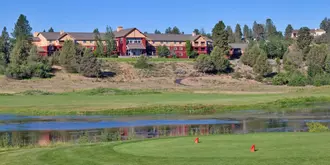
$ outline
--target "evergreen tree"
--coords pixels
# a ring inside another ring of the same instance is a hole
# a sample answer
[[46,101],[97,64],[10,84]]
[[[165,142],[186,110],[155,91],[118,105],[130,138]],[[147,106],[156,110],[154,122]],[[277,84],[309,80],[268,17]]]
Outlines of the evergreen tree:
[[223,51],[222,49],[216,46],[212,51],[210,56],[214,66],[214,68],[217,72],[222,73],[227,72],[230,67],[230,63],[228,59],[224,57]]
[[205,28],[201,28],[200,30],[200,34],[206,36],[207,35],[204,29]]
[[178,27],[174,26],[171,32],[171,34],[181,34],[181,33]]
[[253,32],[251,28],[249,28],[249,38],[252,39],[253,37]]
[[94,32],[94,37],[96,49],[95,48],[94,55],[96,55],[98,57],[103,57],[104,55],[104,45],[100,34],[98,29],[96,29],[98,28],[94,29],[93,34]]
[[330,33],[330,19],[326,17],[326,19],[325,17],[323,21],[322,19],[322,22],[320,24],[320,29],[322,29],[326,31],[328,33]]
[[112,54],[116,49],[116,44],[115,37],[111,28],[112,27],[107,26],[105,35],[104,40],[105,38],[106,48],[106,54],[107,56],[111,56]]
[[36,46],[32,46],[32,47],[30,50],[29,55],[27,61],[29,68],[33,77],[45,78],[49,78],[51,75],[50,73],[52,69],[49,61],[48,58],[40,55],[39,54]]
[[265,76],[271,73],[272,71],[272,69],[268,61],[268,59],[266,53],[262,52],[258,57],[254,66],[253,67],[253,71],[261,76]]
[[240,24],[237,24],[235,28],[235,42],[238,43],[242,42],[242,32]]
[[285,39],[290,39],[293,31],[293,28],[291,24],[288,24],[285,30]]
[[234,43],[235,41],[235,37],[232,29],[231,26],[227,26],[226,30],[228,34],[228,43]]
[[225,29],[226,27],[223,21],[219,21],[214,27],[212,31],[212,38],[214,42],[213,43],[214,47],[216,47],[216,46],[220,48],[223,55],[228,55],[229,51],[228,38],[228,33]]
[[192,45],[190,41],[191,40],[187,40],[185,45],[186,47],[186,55],[189,57],[191,57],[192,53]]
[[249,39],[250,35],[249,34],[249,29],[248,25],[244,25],[243,29],[243,33],[245,40]]
[[52,27],[47,31],[50,32],[54,32],[54,29]]
[[295,43],[284,55],[283,59],[284,69],[290,72],[298,71],[302,70],[303,66],[303,57],[304,57],[303,53],[298,47]]
[[323,68],[325,67],[325,63],[326,59],[330,52],[328,46],[326,44],[323,44],[319,45],[313,45],[310,50],[307,56],[307,64],[310,65],[314,64]]
[[12,34],[13,37],[17,40],[28,40],[32,35],[31,30],[32,32],[32,29],[30,25],[29,26],[29,21],[27,19],[25,15],[21,14],[18,19],[16,23],[15,24],[14,30]]
[[80,72],[83,76],[88,77],[100,77],[101,75],[101,65],[97,58],[93,55],[91,50],[87,48],[86,48],[83,54],[83,56],[80,65]]
[[7,29],[8,28],[4,27],[1,34],[0,39],[0,65],[7,66],[5,65],[9,64],[10,60],[10,52],[11,46],[9,34],[8,35]]
[[264,32],[265,34],[264,26],[261,24],[259,24],[255,21],[253,25],[253,37],[258,40],[263,39],[264,39]]
[[169,56],[171,53],[167,46],[163,45],[165,46],[158,46],[157,49],[157,53],[159,57],[165,57],[165,58]]
[[77,53],[76,46],[74,42],[70,40],[66,40],[68,41],[65,41],[60,52],[60,61],[59,61],[62,67],[63,67],[70,73],[76,73],[78,72],[77,65],[77,61],[76,57]]
[[161,32],[160,31],[156,29],[154,33],[157,34],[161,34]]
[[266,37],[268,38],[277,34],[277,30],[276,27],[271,19],[267,19],[266,21],[265,30]]
[[304,54],[307,54],[309,50],[309,47],[313,39],[313,36],[311,36],[310,31],[310,29],[306,27],[302,27],[298,32],[297,45],[299,49],[303,50]]
[[201,34],[199,30],[200,29],[194,29],[194,31],[193,31],[196,35],[200,35]]
[[172,29],[173,28],[169,27],[165,30],[165,34],[171,34],[172,33]]
[[259,56],[260,55],[266,52],[263,51],[263,50],[259,48],[258,44],[251,44],[251,46],[249,46],[242,57],[241,58],[242,63],[251,67],[253,67],[256,63],[256,61]]
[[46,32],[45,28],[43,31],[44,32]]

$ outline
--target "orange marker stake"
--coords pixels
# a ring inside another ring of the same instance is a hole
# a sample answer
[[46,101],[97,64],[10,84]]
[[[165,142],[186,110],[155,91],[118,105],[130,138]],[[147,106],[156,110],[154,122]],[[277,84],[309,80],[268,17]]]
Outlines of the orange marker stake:
[[199,139],[198,136],[195,140],[195,143],[198,144],[199,143]]
[[256,146],[253,144],[250,149],[251,152],[255,152],[256,150]]

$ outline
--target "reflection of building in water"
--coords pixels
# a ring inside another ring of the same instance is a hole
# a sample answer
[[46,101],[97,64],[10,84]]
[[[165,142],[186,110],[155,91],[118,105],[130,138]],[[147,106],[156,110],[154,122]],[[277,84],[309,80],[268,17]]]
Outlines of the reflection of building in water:
[[228,134],[237,132],[241,131],[242,127],[241,124],[227,124],[215,125],[209,124],[211,125],[186,125],[154,126],[136,127],[114,128],[102,129],[74,131],[44,131],[36,132],[38,131],[22,132],[13,132],[5,133],[9,135],[10,139],[9,143],[13,145],[26,145],[37,144],[41,146],[49,145],[50,143],[63,142],[78,142],[83,138],[87,139],[90,142],[101,142],[124,140],[129,140],[136,139],[134,140],[153,138],[163,137],[178,136],[201,135],[218,134]]

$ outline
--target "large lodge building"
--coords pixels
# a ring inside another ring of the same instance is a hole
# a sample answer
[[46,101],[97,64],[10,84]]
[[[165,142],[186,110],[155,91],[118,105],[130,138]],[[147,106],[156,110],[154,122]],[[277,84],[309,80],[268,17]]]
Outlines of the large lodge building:
[[[190,41],[194,50],[199,54],[209,54],[212,50],[212,40],[205,36],[193,34],[144,34],[136,28],[124,29],[122,27],[118,27],[114,33],[117,45],[117,51],[119,56],[138,56],[143,54],[151,56],[157,55],[156,48],[164,45],[168,47],[171,52],[176,54],[180,58],[187,58],[186,49],[186,41]],[[71,40],[78,44],[91,49],[95,50],[96,45],[94,33],[72,32],[62,32],[35,32],[33,35],[33,42],[38,48],[40,54],[45,55],[50,55],[61,48],[65,40]],[[103,38],[104,36],[104,32],[99,35]]]

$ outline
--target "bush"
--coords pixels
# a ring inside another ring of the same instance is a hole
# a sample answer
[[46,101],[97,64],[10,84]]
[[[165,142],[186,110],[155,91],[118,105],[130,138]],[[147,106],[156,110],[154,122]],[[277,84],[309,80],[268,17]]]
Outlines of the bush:
[[289,80],[289,75],[285,73],[280,73],[276,75],[272,80],[272,84],[275,85],[284,85],[288,84]]
[[316,75],[311,79],[312,83],[312,85],[317,86],[330,85],[330,75],[328,74],[319,74],[317,75]]
[[81,51],[79,50],[78,49],[73,41],[68,41],[70,40],[66,41],[65,41],[61,50],[60,55],[59,61],[60,61],[61,66],[65,68],[69,73],[78,73],[79,71],[79,59],[77,58],[80,54]]
[[32,78],[33,72],[32,74],[31,67],[26,64],[24,65],[17,65],[14,63],[10,63],[8,67],[6,69],[6,73],[5,73],[7,77],[15,79],[27,79]]
[[292,74],[289,79],[288,85],[291,86],[305,86],[309,83],[306,82],[308,82],[306,76],[299,72],[296,72]]
[[307,123],[307,126],[309,130],[308,131],[312,133],[316,133],[327,132],[329,131],[329,128],[326,126],[320,123],[314,122],[310,123]]
[[54,95],[55,93],[45,91],[37,90],[29,90],[25,91],[18,94],[25,95],[30,95],[28,96],[37,95]]
[[234,72],[232,76],[232,78],[237,79],[239,79],[243,77],[240,72]]
[[226,57],[225,59],[225,54],[219,47],[215,47],[211,53],[211,55],[210,55],[215,71],[221,73],[228,72],[228,71],[230,68],[230,63],[228,59]]
[[50,65],[60,65],[60,53],[61,52],[57,51],[53,53],[49,58]]
[[149,64],[148,60],[149,61],[148,57],[144,55],[141,55],[137,60],[137,61],[134,65],[135,68],[144,69],[148,69],[151,67],[153,66],[150,64]]
[[261,76],[265,76],[271,73],[272,71],[272,69],[268,61],[266,54],[260,54],[258,58],[257,59],[256,63],[253,67],[253,71],[259,75]]
[[302,51],[298,49],[296,45],[293,45],[291,50],[288,50],[285,54],[283,58],[284,69],[290,72],[297,71],[295,70],[299,70],[304,67],[303,66],[304,63],[303,62],[304,55]]
[[315,77],[316,75],[320,75],[323,74],[323,68],[319,65],[313,64],[315,63],[310,63],[308,67],[307,73],[309,78],[311,78],[311,79]]
[[250,49],[249,47],[241,58],[242,63],[251,67],[253,67],[255,64],[257,59],[260,54],[265,54],[263,50],[262,51],[257,44],[253,45]]
[[194,67],[194,68],[200,72],[206,73],[213,72],[214,72],[215,68],[212,61],[210,56],[208,55],[202,54],[201,56],[200,54],[196,60]]

